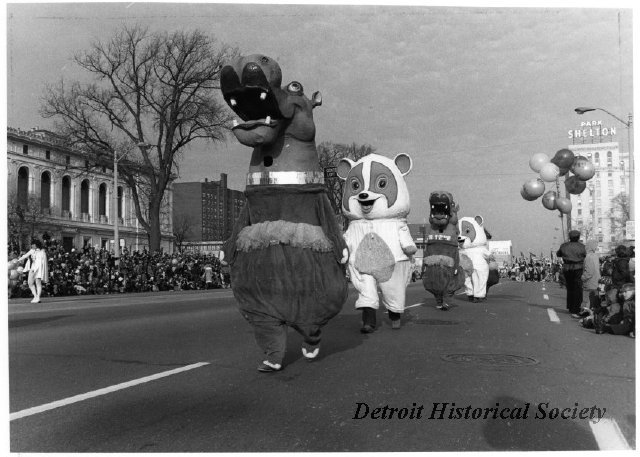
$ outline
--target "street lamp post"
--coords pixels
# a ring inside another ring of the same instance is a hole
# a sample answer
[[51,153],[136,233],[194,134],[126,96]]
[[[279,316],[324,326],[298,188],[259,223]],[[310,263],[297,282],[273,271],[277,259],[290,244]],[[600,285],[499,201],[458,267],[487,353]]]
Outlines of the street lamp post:
[[119,233],[119,229],[118,212],[119,207],[118,202],[118,162],[127,155],[125,154],[119,157],[114,150],[113,161],[113,193],[112,204],[114,219],[113,223],[114,231],[114,258],[117,263],[120,256]]
[[628,150],[627,150],[629,158],[629,212],[631,221],[635,221],[634,196],[634,165],[633,154],[631,150],[631,128],[633,121],[633,116],[630,112],[628,115],[628,120],[626,121],[617,116],[605,109],[597,107],[579,107],[574,110],[577,114],[581,115],[587,112],[598,110],[603,111],[623,124],[627,129]]

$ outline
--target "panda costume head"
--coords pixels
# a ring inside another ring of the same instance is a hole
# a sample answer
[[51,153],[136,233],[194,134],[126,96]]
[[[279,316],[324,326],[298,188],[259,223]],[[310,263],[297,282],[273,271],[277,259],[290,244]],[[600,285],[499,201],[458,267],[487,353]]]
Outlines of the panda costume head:
[[337,175],[345,181],[342,202],[342,210],[345,216],[351,220],[364,219],[368,220],[398,218],[403,218],[407,216],[410,210],[410,202],[408,189],[404,178],[410,171],[412,167],[412,160],[407,154],[398,154],[393,160],[377,154],[370,154],[355,162],[349,159],[342,159],[337,166]]
[[458,240],[460,248],[464,249],[481,246],[485,246],[491,237],[490,233],[486,231],[483,225],[484,220],[482,216],[478,215],[474,217],[463,217],[459,219],[458,224],[459,233]]

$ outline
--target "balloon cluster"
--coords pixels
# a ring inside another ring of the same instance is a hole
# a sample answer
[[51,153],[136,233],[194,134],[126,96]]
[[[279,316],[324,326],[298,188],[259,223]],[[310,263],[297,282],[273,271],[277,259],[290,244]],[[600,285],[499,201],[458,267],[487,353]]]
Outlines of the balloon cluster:
[[587,181],[595,175],[595,166],[586,158],[582,156],[576,156],[570,149],[560,149],[552,159],[544,153],[536,153],[530,158],[529,165],[532,170],[539,173],[539,177],[527,180],[521,189],[521,195],[525,200],[532,201],[542,196],[542,205],[549,210],[558,210],[564,214],[570,214],[572,207],[570,199],[559,195],[556,191],[550,190],[545,192],[545,182],[556,182],[560,176],[564,176],[571,172],[572,174],[565,178],[565,187],[568,193],[577,195],[585,191]]

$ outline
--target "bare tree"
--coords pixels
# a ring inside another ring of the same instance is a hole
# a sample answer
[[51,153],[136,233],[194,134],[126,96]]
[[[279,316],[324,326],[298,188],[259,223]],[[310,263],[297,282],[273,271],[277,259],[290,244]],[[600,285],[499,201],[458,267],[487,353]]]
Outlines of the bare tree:
[[185,241],[189,236],[194,224],[193,218],[187,214],[180,214],[174,218],[173,228],[173,232],[176,245],[179,251],[182,252],[183,245]]
[[[220,99],[219,76],[222,63],[238,53],[225,45],[216,50],[215,42],[201,31],[166,33],[152,33],[139,26],[125,26],[106,42],[95,41],[88,50],[74,56],[75,63],[93,77],[94,82],[85,84],[76,81],[69,84],[62,81],[57,85],[47,87],[43,96],[41,112],[44,117],[56,119],[55,127],[59,134],[68,139],[69,145],[83,151],[96,162],[109,166],[117,158],[122,177],[131,189],[137,218],[149,237],[151,251],[159,249],[161,237],[161,209],[163,196],[170,181],[176,177],[177,160],[189,144],[198,139],[223,141],[231,120],[230,113]],[[141,185],[146,186],[149,192],[138,193]]]
[[608,214],[610,220],[611,232],[618,234],[626,230],[626,221],[631,220],[629,198],[628,194],[622,192],[615,196],[611,201],[611,207]]
[[25,245],[25,240],[29,240],[35,236],[36,231],[46,220],[47,211],[42,208],[41,198],[33,194],[28,195],[25,199],[19,199],[17,193],[13,193],[7,196],[7,223],[9,243],[21,251]]
[[355,161],[376,151],[371,145],[357,145],[353,143],[349,145],[341,144],[336,144],[329,142],[322,142],[317,147],[320,166],[328,174],[325,178],[325,185],[327,189],[328,197],[331,203],[334,212],[344,227],[346,222],[342,216],[341,203],[343,191],[343,182],[336,176],[326,171],[334,171],[336,166],[341,159],[348,158]]

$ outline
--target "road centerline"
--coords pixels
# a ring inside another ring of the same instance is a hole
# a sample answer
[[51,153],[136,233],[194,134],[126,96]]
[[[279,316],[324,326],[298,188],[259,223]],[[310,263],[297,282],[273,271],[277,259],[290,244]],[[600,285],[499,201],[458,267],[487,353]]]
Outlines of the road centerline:
[[10,414],[10,421],[30,416],[75,403],[107,394],[152,381],[183,372],[204,366],[209,365],[211,362],[201,362],[189,365],[137,379],[89,392],[81,394],[23,410]]
[[560,321],[560,320],[557,314],[554,309],[550,308],[547,308],[547,310],[549,317],[550,321],[553,322],[559,323]]

